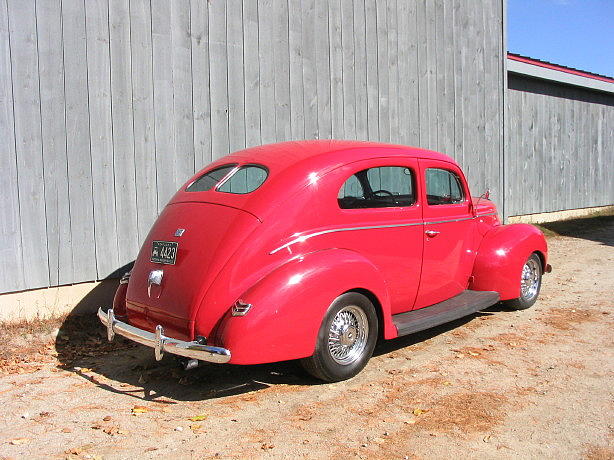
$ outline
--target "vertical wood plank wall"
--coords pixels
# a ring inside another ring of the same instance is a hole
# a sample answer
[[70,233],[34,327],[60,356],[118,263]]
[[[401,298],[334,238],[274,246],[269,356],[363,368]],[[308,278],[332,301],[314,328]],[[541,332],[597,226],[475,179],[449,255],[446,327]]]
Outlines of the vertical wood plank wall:
[[[443,151],[462,163],[475,194],[490,186],[495,201],[502,205],[502,103],[503,97],[502,0],[173,0],[0,0],[0,293],[102,279],[133,259],[151,224],[173,193],[196,170],[233,150],[264,143],[303,138],[340,138],[388,141]],[[566,129],[575,113],[570,106],[560,124]],[[570,206],[579,199],[569,196]]]
[[505,151],[505,196],[507,215],[511,216],[608,205],[614,204],[614,109],[614,95],[535,79],[511,73],[508,78],[507,105],[509,123]]

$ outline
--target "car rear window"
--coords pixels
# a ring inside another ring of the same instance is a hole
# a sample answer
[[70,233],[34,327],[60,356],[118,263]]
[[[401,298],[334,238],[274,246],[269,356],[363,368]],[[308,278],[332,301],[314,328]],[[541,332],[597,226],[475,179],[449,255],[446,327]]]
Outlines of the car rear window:
[[251,193],[262,185],[268,176],[268,172],[264,167],[256,165],[247,165],[241,167],[233,174],[224,180],[221,184],[217,186],[216,190],[221,192],[239,194],[244,194]]
[[211,189],[217,184],[234,169],[238,165],[234,164],[228,164],[215,169],[208,172],[203,175],[196,180],[186,188],[186,191],[191,192],[197,192],[206,191]]
[[262,185],[268,176],[268,172],[265,167],[258,165],[245,165],[238,168],[236,164],[228,164],[209,171],[197,179],[186,188],[186,192],[200,192],[214,189],[220,192],[238,194],[244,194],[251,193]]

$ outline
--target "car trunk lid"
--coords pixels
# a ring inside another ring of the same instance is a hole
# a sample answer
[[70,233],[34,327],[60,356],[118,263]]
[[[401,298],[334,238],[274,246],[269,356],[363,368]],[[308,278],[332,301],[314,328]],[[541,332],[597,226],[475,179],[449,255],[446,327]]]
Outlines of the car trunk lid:
[[[159,323],[165,330],[165,335],[186,340],[193,340],[194,317],[205,292],[229,258],[260,222],[255,216],[245,211],[225,205],[206,202],[181,202],[168,204],[157,220],[144,243],[134,265],[126,297],[127,310],[130,324],[153,332]],[[164,259],[169,263],[158,263]]]

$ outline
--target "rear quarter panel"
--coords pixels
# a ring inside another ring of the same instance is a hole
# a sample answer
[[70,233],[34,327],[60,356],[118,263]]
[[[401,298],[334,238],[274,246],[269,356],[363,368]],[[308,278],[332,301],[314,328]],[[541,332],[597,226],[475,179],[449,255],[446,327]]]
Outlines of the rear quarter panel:
[[232,317],[228,311],[216,329],[214,342],[232,351],[231,364],[254,364],[307,357],[313,354],[318,331],[327,309],[333,300],[343,293],[359,287],[368,290],[376,296],[381,304],[383,321],[392,337],[396,336],[396,329],[390,319],[390,305],[386,285],[376,267],[358,253],[342,249],[330,249],[299,256],[275,270],[257,283],[241,296],[242,300],[253,305],[248,314],[241,317]]

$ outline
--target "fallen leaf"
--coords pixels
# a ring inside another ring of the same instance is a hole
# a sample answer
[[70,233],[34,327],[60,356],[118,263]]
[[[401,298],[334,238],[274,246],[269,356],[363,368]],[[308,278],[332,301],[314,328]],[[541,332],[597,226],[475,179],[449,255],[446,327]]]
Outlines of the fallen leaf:
[[442,385],[446,386],[450,386],[453,384],[449,381],[446,381],[442,383],[444,384]]
[[78,447],[76,447],[65,451],[66,454],[80,455],[84,452],[89,450],[94,447],[94,443],[89,443]]
[[111,436],[112,436],[119,433],[119,429],[118,428],[114,426],[110,426],[103,429],[103,432]]
[[15,438],[10,441],[10,444],[15,445],[19,445],[27,443],[30,441],[29,438]]
[[148,408],[144,406],[135,405],[132,409],[131,411],[133,415],[143,414],[144,413],[148,412]]
[[189,426],[192,431],[197,431],[201,429],[202,428],[202,424],[192,424]]
[[198,421],[202,421],[206,420],[207,416],[208,415],[196,415],[198,416],[189,417],[188,420],[196,422]]
[[422,414],[428,412],[428,410],[426,409],[414,409],[412,413],[416,416],[420,416]]

